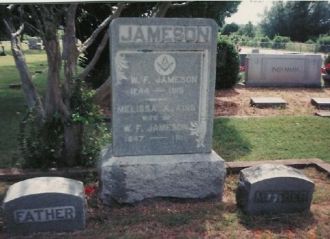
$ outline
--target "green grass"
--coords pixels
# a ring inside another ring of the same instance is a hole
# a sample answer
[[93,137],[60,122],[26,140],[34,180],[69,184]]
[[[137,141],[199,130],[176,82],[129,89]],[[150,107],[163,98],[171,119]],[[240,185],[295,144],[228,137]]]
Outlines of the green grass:
[[232,161],[243,160],[241,161],[258,160],[287,159],[312,158],[316,157],[330,162],[330,119],[311,116],[284,116],[280,117],[250,118],[226,118],[216,119],[214,123],[214,139],[213,148],[227,161]]
[[[330,162],[330,119],[311,116],[289,116],[284,117],[250,118],[226,118],[216,119],[214,123],[214,142],[213,147],[226,161],[249,160],[261,160],[284,159],[294,158],[295,159],[316,157]],[[19,83],[20,81],[12,56],[2,56],[0,59],[0,120],[0,168],[14,166],[19,156],[17,137],[19,127],[19,123],[26,111],[23,94],[21,89],[11,89],[7,86],[12,83]],[[33,54],[25,56],[32,73],[40,69],[43,73],[34,75],[33,81],[42,96],[46,85],[46,65],[46,54]]]
[[[19,123],[26,111],[24,96],[21,89],[11,89],[7,86],[12,83],[20,83],[19,75],[14,63],[13,56],[1,56],[0,59],[0,121],[0,167],[7,167],[14,166],[16,161],[19,157],[17,137],[19,130]],[[31,71],[32,76],[36,70],[40,71],[44,71],[46,67],[46,58],[45,54],[36,54],[32,55],[27,55],[26,59]],[[39,92],[42,93],[45,87],[45,79],[47,71],[40,74],[36,74],[33,80]]]

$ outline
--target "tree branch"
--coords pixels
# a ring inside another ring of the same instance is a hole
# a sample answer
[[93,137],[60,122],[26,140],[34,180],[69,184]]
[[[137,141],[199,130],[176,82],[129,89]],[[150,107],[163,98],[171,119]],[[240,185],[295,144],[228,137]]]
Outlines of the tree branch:
[[102,52],[106,45],[108,41],[109,37],[108,33],[105,33],[102,40],[95,53],[93,58],[88,65],[87,65],[83,71],[79,76],[79,78],[83,81],[84,81],[90,72],[94,67],[100,57]]
[[42,122],[45,116],[45,112],[40,98],[34,85],[32,81],[32,78],[29,70],[23,53],[20,46],[19,36],[23,29],[23,23],[20,27],[16,32],[5,19],[3,21],[10,37],[11,44],[11,48],[16,67],[18,71],[22,85],[23,92],[25,97],[28,108],[33,109],[31,108],[36,108],[40,122]]
[[[83,71],[79,76],[79,78],[83,81],[84,81],[92,69],[93,69],[105,47],[108,41],[109,37],[108,33],[106,32],[104,35],[100,45],[99,45],[93,58]],[[119,3],[118,6],[115,11],[111,16],[111,20],[112,20],[120,16],[121,12],[130,4],[123,3]],[[95,40],[94,38],[93,41]]]
[[113,10],[112,15],[108,16],[94,31],[91,35],[78,49],[79,52],[81,53],[87,49],[95,40],[98,35],[104,28],[108,26],[111,21],[115,18],[119,17],[123,9],[124,10],[127,6],[127,4],[125,3],[120,3],[119,2],[118,7],[113,7]]
[[170,2],[159,2],[159,4],[158,2],[154,8],[153,8],[152,12],[151,17],[163,17],[167,14],[166,13],[168,10],[172,5],[172,3]]

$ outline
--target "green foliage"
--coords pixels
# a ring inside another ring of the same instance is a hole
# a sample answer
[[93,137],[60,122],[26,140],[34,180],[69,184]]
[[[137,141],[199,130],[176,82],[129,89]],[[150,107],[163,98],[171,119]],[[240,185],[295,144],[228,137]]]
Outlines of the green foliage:
[[285,49],[286,47],[286,43],[290,42],[290,38],[288,37],[287,37],[276,35],[273,40],[273,43],[272,48],[275,49]]
[[321,35],[318,39],[317,41],[320,46],[319,45],[319,50],[322,52],[330,52],[330,35]]
[[68,164],[63,160],[64,144],[64,127],[82,126],[84,130],[82,136],[82,146],[80,154],[79,166],[93,166],[99,154],[101,148],[105,143],[110,141],[111,136],[106,126],[102,121],[100,112],[100,108],[93,103],[94,91],[88,90],[81,81],[76,80],[74,90],[71,98],[72,116],[70,122],[63,122],[59,116],[55,115],[42,124],[37,117],[35,111],[29,111],[27,115],[21,124],[19,136],[19,142],[20,148],[24,161],[19,163],[24,167],[40,168],[59,167],[64,167]]
[[324,62],[325,66],[327,64],[330,64],[330,54],[328,54]]
[[252,38],[255,37],[256,33],[256,32],[255,28],[251,22],[250,21],[242,27],[241,28],[239,31],[240,36],[241,35],[244,35]]
[[238,31],[239,30],[239,26],[235,23],[229,23],[231,24],[227,24],[222,28],[221,33],[221,34],[226,35],[230,35],[230,34]]
[[239,69],[239,57],[234,45],[229,42],[228,41],[221,38],[219,38],[217,45],[217,54],[216,77],[216,89],[229,88],[233,87],[237,82],[239,78],[238,79]]
[[305,43],[306,44],[315,44],[315,43],[312,39],[308,39]]
[[23,156],[24,160],[23,162],[19,162],[23,167],[42,168],[50,167],[56,165],[60,165],[60,159],[62,154],[63,146],[63,125],[61,122],[60,118],[56,115],[43,124],[41,124],[40,119],[37,118],[35,110],[28,111],[20,125],[20,129],[18,141],[19,143],[19,148]]
[[270,38],[268,36],[264,36],[260,38],[259,39],[260,43],[260,47],[265,48],[270,48],[272,44]]
[[260,25],[264,34],[272,38],[276,35],[286,36],[290,37],[294,41],[303,42],[313,37],[318,37],[318,35],[328,33],[330,28],[330,3],[326,1],[284,1],[275,1],[270,9],[264,13],[263,19]]

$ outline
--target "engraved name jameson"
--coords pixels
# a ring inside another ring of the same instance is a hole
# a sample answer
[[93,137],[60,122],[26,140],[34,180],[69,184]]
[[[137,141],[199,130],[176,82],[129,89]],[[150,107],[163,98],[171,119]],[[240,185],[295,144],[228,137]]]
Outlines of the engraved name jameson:
[[24,223],[43,222],[55,221],[64,220],[70,220],[75,219],[76,215],[75,214],[75,208],[72,206],[65,206],[61,207],[53,207],[45,208],[27,209],[23,209],[14,211],[14,219],[16,223]]
[[157,26],[123,25],[119,27],[119,42],[122,43],[171,43],[175,42],[198,43],[206,43],[210,42],[211,36],[211,27],[207,26],[172,26],[168,25],[164,26]]

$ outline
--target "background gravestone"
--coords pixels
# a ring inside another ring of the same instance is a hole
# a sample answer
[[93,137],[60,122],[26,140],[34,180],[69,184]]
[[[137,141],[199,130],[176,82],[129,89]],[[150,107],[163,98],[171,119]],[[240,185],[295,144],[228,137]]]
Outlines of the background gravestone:
[[101,168],[102,198],[109,203],[114,199],[120,202],[130,203],[153,197],[201,198],[210,196],[221,195],[223,180],[225,172],[223,160],[211,149],[212,143],[213,112],[215,80],[217,24],[213,21],[205,19],[159,19],[121,18],[113,21],[110,28],[112,83],[112,128],[113,138],[112,145],[107,149],[103,151]]
[[39,177],[26,180],[13,184],[8,190],[4,199],[3,204],[5,223],[7,231],[11,233],[28,233],[54,231],[57,232],[80,230],[84,229],[86,213],[83,182],[60,177]]
[[314,187],[314,183],[301,172],[296,169],[282,165],[263,164],[241,170],[240,175],[239,183],[236,194],[236,199],[237,203],[246,213],[251,214],[289,213],[296,212],[306,211],[310,209]]
[[322,58],[321,55],[311,54],[248,54],[247,59],[247,66],[245,76],[245,83],[247,86],[268,87],[321,87],[321,75],[320,70],[322,62]]

